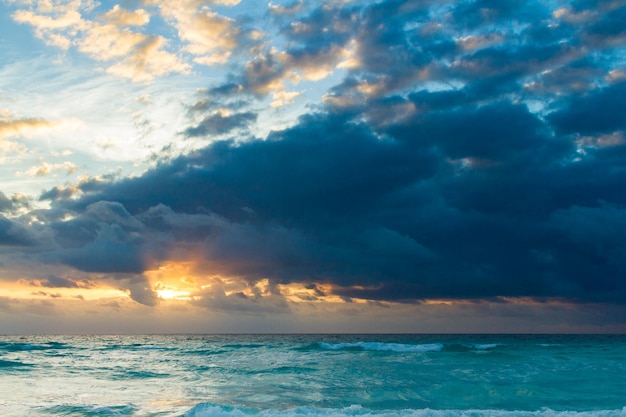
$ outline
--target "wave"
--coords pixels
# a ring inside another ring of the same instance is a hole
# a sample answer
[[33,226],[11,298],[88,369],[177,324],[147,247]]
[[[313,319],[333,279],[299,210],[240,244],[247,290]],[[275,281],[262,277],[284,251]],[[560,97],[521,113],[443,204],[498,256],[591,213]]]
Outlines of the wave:
[[405,352],[415,352],[419,353],[437,351],[442,351],[443,345],[439,343],[421,344],[414,345],[414,344],[389,343],[377,342],[356,342],[334,343],[319,342],[319,346],[324,349],[333,350],[353,349],[369,351],[387,351],[404,353]]
[[254,343],[246,343],[244,344],[234,343],[232,344],[225,344],[224,343],[223,348],[232,349],[254,349],[266,347],[268,346],[264,344]]
[[136,415],[138,408],[132,405],[112,406],[78,405],[80,406],[68,405],[57,405],[55,406],[43,408],[46,411],[51,414],[65,416],[80,416],[84,417],[95,416],[101,417],[105,416],[110,417],[119,417]]
[[8,368],[21,367],[31,367],[32,365],[25,363],[17,361],[4,360],[0,359],[0,369]]
[[180,417],[626,417],[626,407],[614,410],[572,411],[558,411],[547,409],[532,411],[478,410],[446,410],[424,409],[387,410],[372,410],[358,406],[352,406],[338,409],[326,408],[300,407],[291,409],[279,410],[272,409],[268,410],[260,410],[219,406],[211,403],[199,403]]
[[27,351],[37,351],[54,350],[69,349],[73,347],[66,344],[52,341],[41,344],[37,344],[16,342],[0,342],[0,351],[14,352]]
[[473,347],[478,350],[491,349],[495,348],[500,345],[496,344],[498,343],[491,343],[489,344],[474,344]]
[[113,380],[144,379],[148,379],[167,378],[172,376],[166,373],[158,373],[149,371],[135,370],[125,370],[127,371],[111,373],[110,378]]
[[497,348],[501,344],[493,343],[485,343],[481,344],[477,343],[475,344],[463,345],[472,349],[477,350],[489,350]]

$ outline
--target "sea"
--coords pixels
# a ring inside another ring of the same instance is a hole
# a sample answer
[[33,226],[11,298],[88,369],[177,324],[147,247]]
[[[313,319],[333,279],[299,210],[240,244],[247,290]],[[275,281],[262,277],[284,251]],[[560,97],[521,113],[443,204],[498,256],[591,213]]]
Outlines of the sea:
[[0,417],[73,416],[290,417],[626,417],[626,335],[316,335],[154,335],[0,336]]

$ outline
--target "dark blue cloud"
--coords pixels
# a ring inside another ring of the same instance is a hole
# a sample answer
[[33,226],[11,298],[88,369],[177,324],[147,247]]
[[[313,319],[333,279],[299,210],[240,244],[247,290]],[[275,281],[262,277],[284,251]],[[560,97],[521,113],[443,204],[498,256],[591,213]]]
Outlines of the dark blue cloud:
[[21,209],[25,209],[27,210],[31,208],[29,199],[27,196],[20,194],[15,194],[10,197],[6,196],[3,192],[0,191],[0,213],[12,213],[17,211]]
[[564,103],[563,108],[552,113],[548,117],[551,122],[561,133],[577,133],[583,135],[594,135],[626,129],[626,119],[620,110],[626,108],[626,81],[584,94],[576,96],[571,100]]
[[[583,252],[584,239],[570,239],[575,229],[562,227],[564,216],[555,214],[579,204],[602,212],[599,199],[619,202],[621,177],[606,171],[605,177],[589,176],[582,165],[562,163],[576,153],[575,148],[546,134],[546,126],[523,106],[502,103],[480,107],[456,107],[446,112],[433,112],[429,118],[417,118],[412,124],[387,131],[388,138],[380,138],[365,126],[333,115],[306,116],[296,127],[270,135],[267,140],[238,144],[218,142],[196,155],[181,157],[138,178],[108,184],[76,201],[59,200],[57,204],[80,213],[92,201],[115,200],[129,210],[114,222],[145,233],[168,232],[175,241],[200,241],[208,258],[219,259],[227,265],[222,272],[248,277],[252,281],[265,276],[280,282],[302,281],[329,282],[344,287],[336,292],[346,297],[363,297],[381,300],[406,300],[432,297],[475,298],[513,296],[560,297],[576,300],[620,300],[626,289],[614,276],[621,276],[619,251]],[[494,165],[464,167],[449,163],[451,158],[488,158]],[[114,241],[128,256],[139,256],[124,235]],[[99,252],[120,255],[106,246],[112,240],[96,235]],[[597,273],[606,273],[608,284],[602,287],[591,282]],[[576,181],[584,181],[583,192],[576,193]],[[138,219],[146,230],[134,226],[133,218]],[[620,206],[610,206],[610,211],[623,212]],[[66,260],[83,269],[74,258]],[[88,243],[84,250],[91,250],[96,243]],[[91,262],[101,265],[97,255]],[[356,290],[355,285],[370,287]]]
[[196,126],[188,128],[184,131],[185,136],[190,137],[198,137],[214,135],[221,135],[231,132],[232,130],[244,128],[257,119],[257,114],[250,112],[244,112],[231,115],[224,115],[221,113],[217,113],[207,116]]
[[36,239],[34,233],[29,228],[24,226],[19,222],[11,220],[0,214],[0,246],[31,246],[36,244]]
[[522,0],[511,0],[507,1],[491,0],[468,0],[460,1],[454,8],[452,14],[455,24],[464,27],[475,28],[473,27],[491,23],[501,23],[503,20],[510,21],[525,17],[527,18],[534,16],[533,9],[535,7],[534,2]]
[[[608,10],[584,32],[584,38],[595,47],[622,47],[626,42],[626,29],[623,24],[626,14],[626,4],[622,4],[621,7],[614,8],[608,1],[602,4],[604,4]],[[619,2],[612,2],[615,4],[619,4]]]
[[281,33],[295,43],[306,45],[307,49],[313,50],[346,43],[352,36],[357,26],[357,14],[361,11],[356,6],[338,7],[336,5],[328,4],[316,8],[306,15],[294,20],[290,20],[281,27]]
[[[411,120],[406,126],[396,125],[389,132],[396,137],[419,147],[430,146],[438,148],[443,154],[452,159],[475,158],[497,163],[507,159],[519,158],[526,152],[535,152],[547,144],[547,138],[543,132],[544,127],[537,117],[529,112],[524,105],[513,105],[507,102],[500,102],[480,107],[467,106],[442,112],[433,112],[428,118]],[[454,101],[458,98],[449,96],[449,100]],[[414,101],[415,105],[420,105],[420,101]]]

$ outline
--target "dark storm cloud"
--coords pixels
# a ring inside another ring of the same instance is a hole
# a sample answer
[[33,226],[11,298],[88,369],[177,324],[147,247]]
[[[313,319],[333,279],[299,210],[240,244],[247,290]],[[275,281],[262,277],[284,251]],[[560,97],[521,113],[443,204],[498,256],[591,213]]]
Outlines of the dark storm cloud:
[[536,77],[527,87],[532,93],[546,96],[560,94],[562,95],[583,93],[598,88],[596,81],[604,76],[605,71],[595,62],[587,57],[585,58],[552,70],[546,71]]
[[30,209],[30,203],[29,198],[24,195],[19,194],[15,194],[9,197],[0,191],[0,213],[11,213],[21,209]]
[[499,46],[480,50],[463,58],[453,65],[453,74],[464,78],[470,81],[487,77],[510,78],[515,79],[526,75],[535,74],[554,65],[560,64],[578,56],[578,49],[569,45],[554,45],[544,46],[527,45],[514,49],[509,46]]
[[312,10],[309,14],[298,19],[289,21],[281,30],[289,39],[306,45],[309,50],[317,49],[326,47],[330,45],[335,45],[342,44],[349,40],[355,29],[357,22],[357,16],[354,14],[360,12],[357,8],[349,5],[342,7],[335,5],[325,5]]
[[395,127],[390,132],[396,137],[419,146],[427,145],[439,148],[447,156],[452,159],[475,158],[496,162],[506,159],[517,158],[524,152],[534,152],[547,144],[547,139],[542,133],[543,126],[539,119],[528,111],[527,107],[504,102],[474,108],[470,106],[438,113],[434,111],[428,119],[417,119],[404,128]]
[[196,126],[186,129],[184,133],[186,137],[195,137],[213,135],[219,135],[228,133],[233,130],[247,127],[251,123],[257,120],[257,114],[250,112],[244,112],[231,115],[222,115],[221,113],[217,113],[207,116]]
[[0,214],[0,246],[30,246],[36,244],[36,240],[35,236],[30,229],[17,222],[7,218]]
[[[291,72],[337,63],[341,50],[354,38],[361,65],[350,69],[326,95],[326,105],[302,116],[292,127],[255,140],[224,140],[159,165],[136,178],[83,181],[69,199],[61,189],[44,192],[54,211],[74,215],[67,221],[53,220],[49,226],[58,247],[46,253],[50,262],[64,263],[84,271],[135,274],[126,285],[134,298],[148,305],[156,300],[140,273],[168,256],[201,256],[216,274],[241,277],[252,284],[268,277],[274,298],[279,296],[278,283],[299,282],[318,290],[324,282],[339,296],[382,300],[412,301],[430,298],[503,300],[507,297],[555,298],[580,303],[626,303],[626,145],[624,116],[626,83],[607,84],[607,73],[621,68],[614,48],[623,35],[613,16],[621,16],[622,6],[607,2],[579,4],[559,13],[540,2],[467,1],[448,4],[392,1],[363,6],[343,5],[298,12],[294,25],[286,25],[280,33],[288,40],[284,53],[268,51],[257,56],[222,85],[209,90],[189,111],[206,119],[186,131],[187,135],[225,134],[254,121],[255,114],[239,110],[231,116],[212,116],[218,105],[267,96]],[[205,301],[225,309],[251,310],[262,299],[224,291],[206,297]],[[278,297],[269,308],[283,307]],[[593,9],[587,16],[571,14]]]
[[[358,47],[357,54],[363,66],[354,72],[367,82],[380,84],[378,95],[385,94],[395,89],[403,88],[407,85],[420,79],[425,71],[431,71],[430,75],[435,77],[438,70],[435,58],[440,54],[444,55],[455,49],[454,43],[450,37],[444,35],[432,38],[428,35],[422,36],[414,26],[419,28],[427,23],[430,17],[428,11],[420,7],[421,2],[391,1],[374,5],[362,11],[362,19],[356,35]],[[381,26],[382,21],[387,23]]]
[[[289,130],[273,133],[264,141],[255,141],[239,145],[226,141],[208,147],[190,156],[181,157],[138,179],[109,184],[101,191],[76,202],[57,200],[58,204],[68,207],[83,206],[87,201],[96,202],[111,193],[112,200],[122,203],[126,209],[136,213],[161,203],[177,211],[195,210],[204,207],[219,214],[240,218],[248,215],[244,208],[248,207],[263,218],[279,218],[287,220],[293,217],[303,218],[311,215],[314,221],[319,211],[346,214],[352,209],[358,210],[367,209],[367,204],[375,204],[381,196],[419,178],[432,175],[436,162],[429,150],[411,149],[403,144],[389,140],[380,140],[365,126],[348,122],[338,117],[326,115],[310,115],[303,118],[300,124]],[[163,195],[163,189],[179,190],[169,196]]]
[[[563,227],[564,215],[551,215],[581,202],[597,208],[594,198],[618,196],[620,179],[607,172],[607,183],[597,184],[582,170],[559,163],[575,149],[558,145],[558,141],[543,134],[543,124],[524,107],[502,104],[434,114],[409,128],[414,134],[388,131],[396,140],[379,140],[368,128],[334,116],[308,116],[292,129],[273,134],[269,140],[242,144],[218,143],[191,157],[182,157],[139,178],[109,184],[99,193],[85,197],[70,208],[79,211],[91,200],[110,199],[123,202],[130,216],[141,219],[148,230],[172,233],[179,242],[206,238],[201,246],[208,259],[219,259],[225,265],[220,272],[247,277],[252,282],[266,276],[281,282],[304,280],[327,281],[346,288],[337,290],[338,295],[384,300],[405,300],[430,297],[471,298],[512,296],[563,297],[579,300],[621,300],[625,290],[621,276],[620,251],[584,252],[584,234],[572,239],[573,228]],[[442,158],[472,156],[490,158],[499,163],[492,166],[457,168],[443,161],[435,163],[438,154]],[[584,195],[568,195],[567,188],[585,178]],[[605,273],[607,285],[597,285],[595,275]],[[193,234],[191,224],[206,224]],[[439,120],[448,115],[448,126]],[[168,196],[163,190],[178,190]],[[570,177],[570,185],[559,177]],[[441,148],[443,155],[431,149]]]
[[74,195],[75,191],[69,188],[65,188],[60,186],[56,186],[41,194],[39,198],[40,201],[49,200],[66,199],[70,198]]
[[535,7],[532,1],[520,0],[498,1],[500,0],[477,0],[475,1],[460,1],[454,8],[452,14],[455,24],[464,27],[474,27],[489,23],[500,22],[504,20],[510,21],[514,19],[519,19],[521,14],[525,14],[526,18],[534,16],[531,10]]
[[158,296],[156,292],[152,290],[150,282],[143,276],[137,275],[127,278],[121,279],[120,282],[122,289],[128,290],[131,299],[141,304],[149,306],[154,306],[158,304]]
[[[622,4],[601,15],[599,19],[584,32],[584,39],[588,41],[593,47],[617,47],[626,43],[626,29],[623,23],[626,18],[626,4]],[[621,2],[615,2],[616,5]]]
[[[47,210],[48,215],[39,217],[46,224],[39,226],[37,231],[42,238],[38,242],[39,246],[29,254],[30,258],[45,263],[69,266],[87,273],[93,273],[88,280],[78,280],[51,275],[43,279],[32,281],[33,285],[51,288],[89,288],[95,286],[97,280],[105,280],[128,292],[133,300],[146,305],[156,305],[157,297],[143,273],[147,269],[154,267],[153,260],[162,258],[161,241],[167,241],[168,237],[156,230],[148,230],[139,218],[130,214],[119,202],[99,201],[77,211],[59,210]],[[65,202],[70,200],[59,199]],[[65,217],[70,213],[70,218]]]
[[143,255],[144,238],[139,234],[143,228],[143,224],[129,214],[121,204],[113,202],[99,201],[85,208],[79,215],[70,220],[53,222],[50,226],[54,234],[55,242],[59,245],[59,249],[41,255],[50,261],[56,261],[64,263],[86,272],[134,273],[142,273],[148,265]]
[[626,119],[620,109],[626,109],[626,82],[621,82],[584,95],[579,95],[564,104],[564,108],[548,115],[549,119],[558,130],[564,133],[578,133],[584,135],[592,135],[611,132],[626,129]]

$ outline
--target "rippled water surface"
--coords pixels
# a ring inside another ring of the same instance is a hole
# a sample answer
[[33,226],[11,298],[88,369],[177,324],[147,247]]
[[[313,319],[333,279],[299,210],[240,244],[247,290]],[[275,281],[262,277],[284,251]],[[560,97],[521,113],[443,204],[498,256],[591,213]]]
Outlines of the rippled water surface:
[[0,416],[127,416],[300,417],[427,417],[467,416],[626,417],[626,336],[385,335],[196,335],[186,336],[0,336]]

